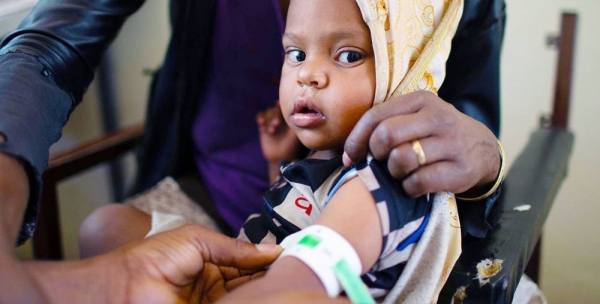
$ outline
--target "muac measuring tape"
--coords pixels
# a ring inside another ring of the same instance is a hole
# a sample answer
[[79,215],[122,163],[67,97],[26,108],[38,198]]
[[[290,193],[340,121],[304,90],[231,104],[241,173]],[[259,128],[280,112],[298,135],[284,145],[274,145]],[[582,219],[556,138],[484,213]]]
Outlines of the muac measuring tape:
[[329,297],[336,297],[340,294],[342,287],[348,297],[353,303],[370,304],[375,302],[369,293],[367,288],[360,278],[361,268],[360,258],[349,242],[335,231],[325,226],[319,225],[313,225],[287,237],[280,245],[285,248],[279,258],[286,256],[292,256],[297,258],[310,268],[319,278],[326,290]]

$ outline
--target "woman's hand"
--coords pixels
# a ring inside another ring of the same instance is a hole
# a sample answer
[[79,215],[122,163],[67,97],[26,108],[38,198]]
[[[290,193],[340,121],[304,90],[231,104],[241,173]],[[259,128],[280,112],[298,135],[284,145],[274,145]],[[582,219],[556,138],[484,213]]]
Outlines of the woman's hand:
[[[477,192],[479,187],[485,188],[495,181],[500,167],[500,156],[495,136],[486,126],[464,114],[434,94],[426,91],[419,91],[392,99],[369,110],[360,120],[353,130],[346,142],[345,147],[344,163],[348,166],[351,162],[364,159],[369,151],[379,160],[387,160],[389,169],[392,175],[403,181],[403,187],[407,194],[414,197],[434,192],[449,191],[454,193]],[[420,165],[418,144],[414,145],[416,139],[423,150]]]
[[125,266],[124,271],[128,271],[130,291],[128,293],[130,297],[126,302],[144,302],[151,299],[157,303],[168,303],[173,302],[177,299],[197,303],[212,303],[235,287],[257,276],[261,276],[263,270],[280,254],[281,248],[274,245],[256,245],[233,239],[197,226],[186,226],[153,236],[139,243],[117,250],[114,254],[120,255],[125,258]]
[[[199,226],[189,225],[154,235],[144,240],[126,245],[109,253],[86,259],[62,261],[33,261],[25,263],[26,271],[14,272],[19,269],[8,269],[8,273],[22,273],[30,276],[31,287],[28,291],[21,285],[16,285],[7,299],[31,299],[32,292],[38,292],[44,303],[181,303],[191,301],[198,303],[212,302],[243,282],[247,281],[275,260],[282,251],[281,247],[274,245],[255,245],[231,238]],[[14,264],[22,268],[21,264]]]

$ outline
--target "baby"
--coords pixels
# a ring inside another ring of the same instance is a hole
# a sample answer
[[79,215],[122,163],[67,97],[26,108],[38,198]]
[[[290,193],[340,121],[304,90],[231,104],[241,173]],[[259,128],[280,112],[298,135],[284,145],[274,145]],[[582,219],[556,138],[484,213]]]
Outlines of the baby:
[[[256,243],[283,243],[286,250],[264,277],[244,286],[233,294],[241,298],[275,290],[297,289],[307,291],[325,292],[332,297],[338,296],[343,288],[352,301],[364,295],[343,282],[349,275],[341,275],[327,263],[343,261],[354,275],[360,274],[372,297],[427,303],[435,300],[460,252],[460,228],[453,194],[439,193],[412,199],[403,193],[401,185],[387,170],[386,164],[372,158],[346,169],[342,163],[343,146],[351,130],[368,109],[394,96],[420,90],[436,93],[445,75],[445,62],[449,53],[451,40],[462,12],[462,0],[446,0],[291,0],[282,44],[286,54],[280,85],[280,101],[276,107],[258,115],[264,155],[280,175],[264,197],[265,205],[261,213],[250,217],[240,232],[240,238]],[[295,136],[311,151],[305,159],[277,165],[279,159],[292,159],[297,151]],[[411,146],[420,165],[426,160],[416,137]],[[281,114],[286,124],[276,123]]]

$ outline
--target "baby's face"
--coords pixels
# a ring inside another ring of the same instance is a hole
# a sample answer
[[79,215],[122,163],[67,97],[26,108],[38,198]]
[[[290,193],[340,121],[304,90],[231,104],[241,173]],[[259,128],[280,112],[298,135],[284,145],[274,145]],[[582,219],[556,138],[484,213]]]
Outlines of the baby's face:
[[286,54],[282,70],[280,89],[280,101],[282,112],[287,124],[294,130],[304,145],[313,150],[332,150],[338,153],[342,151],[345,140],[358,120],[372,105],[375,87],[375,63],[368,26],[363,22],[358,6],[354,0],[292,0],[289,8],[285,32],[283,38],[283,44]]

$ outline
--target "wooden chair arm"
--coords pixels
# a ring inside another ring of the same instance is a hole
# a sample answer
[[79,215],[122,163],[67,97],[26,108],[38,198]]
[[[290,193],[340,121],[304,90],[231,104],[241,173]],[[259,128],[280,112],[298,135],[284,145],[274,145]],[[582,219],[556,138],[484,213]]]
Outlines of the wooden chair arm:
[[[574,135],[567,130],[569,111],[577,17],[576,13],[562,13],[561,32],[558,40],[559,54],[552,114],[550,121],[546,122],[531,135],[528,144],[515,161],[505,179],[501,195],[488,219],[493,226],[484,240],[471,237],[463,238],[463,252],[452,272],[440,296],[440,303],[511,303],[522,273],[526,272],[538,283],[540,256],[541,231],[562,181],[566,176],[568,163],[573,147]],[[486,259],[503,260],[502,269],[489,278],[489,282],[480,285],[477,264]],[[529,210],[520,211],[515,207],[529,207]]]
[[[463,238],[463,253],[456,264],[440,297],[439,303],[450,303],[453,297],[457,297],[453,303],[511,303],[514,292],[532,254],[561,183],[566,176],[568,163],[572,150],[574,135],[568,131],[560,129],[539,129],[531,135],[529,142],[511,167],[504,182],[501,194],[488,219],[492,227],[485,239],[470,237]],[[501,271],[489,278],[489,282],[480,286],[476,264],[486,259],[503,259]],[[517,207],[530,208],[525,211],[518,211]]]
[[48,167],[44,173],[44,180],[57,181],[73,175],[83,171],[103,162],[114,159],[134,148],[138,144],[142,137],[145,129],[143,123],[139,123],[119,130],[115,132],[83,143],[71,149],[51,156]]
[[48,167],[43,175],[42,193],[39,220],[36,230],[33,236],[33,254],[36,259],[42,259],[59,260],[63,258],[59,211],[57,192],[57,186],[60,181],[91,168],[106,161],[113,160],[134,149],[141,140],[144,133],[144,123],[139,123],[132,126],[124,128],[112,133],[93,140],[87,141],[71,149],[51,156]]

